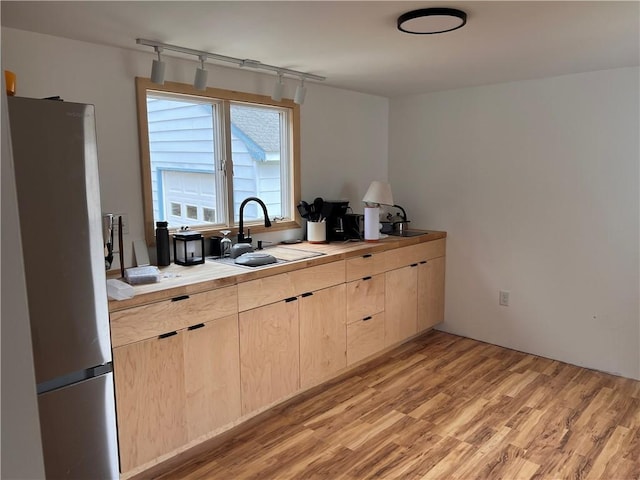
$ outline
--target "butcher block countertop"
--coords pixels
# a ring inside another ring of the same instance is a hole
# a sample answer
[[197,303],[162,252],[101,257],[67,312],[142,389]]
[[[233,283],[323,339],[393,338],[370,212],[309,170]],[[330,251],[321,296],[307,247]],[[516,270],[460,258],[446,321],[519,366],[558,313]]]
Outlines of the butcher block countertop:
[[[410,237],[389,236],[376,242],[353,241],[343,242],[333,242],[325,244],[313,244],[306,242],[294,244],[267,246],[262,251],[269,254],[271,249],[275,257],[284,259],[288,255],[288,261],[254,269],[217,262],[207,259],[204,264],[185,267],[173,264],[159,268],[164,276],[160,282],[134,286],[135,296],[130,299],[121,301],[109,300],[109,311],[113,312],[170,298],[198,293],[291,271],[359,256],[446,238],[446,232],[425,230],[423,235]],[[313,253],[322,255],[308,256]],[[303,259],[296,260],[299,256]]]

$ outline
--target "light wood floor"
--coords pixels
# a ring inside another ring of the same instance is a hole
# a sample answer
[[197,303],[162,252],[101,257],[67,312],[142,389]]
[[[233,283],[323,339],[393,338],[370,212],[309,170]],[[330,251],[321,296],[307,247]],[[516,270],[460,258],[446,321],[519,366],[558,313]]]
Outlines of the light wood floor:
[[640,382],[605,374],[440,332],[432,331],[373,362],[310,396],[297,399],[275,410],[270,418],[176,467],[164,466],[144,476],[166,479],[367,479],[407,479],[428,478],[451,479],[592,479],[623,480],[640,478]]

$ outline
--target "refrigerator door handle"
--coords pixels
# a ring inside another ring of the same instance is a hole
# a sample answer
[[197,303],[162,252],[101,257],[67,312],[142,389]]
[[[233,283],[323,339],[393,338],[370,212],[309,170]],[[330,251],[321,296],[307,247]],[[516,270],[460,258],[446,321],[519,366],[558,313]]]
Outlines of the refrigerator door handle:
[[105,364],[77,371],[37,384],[37,394],[42,394],[75,384],[113,371],[112,362],[110,362]]

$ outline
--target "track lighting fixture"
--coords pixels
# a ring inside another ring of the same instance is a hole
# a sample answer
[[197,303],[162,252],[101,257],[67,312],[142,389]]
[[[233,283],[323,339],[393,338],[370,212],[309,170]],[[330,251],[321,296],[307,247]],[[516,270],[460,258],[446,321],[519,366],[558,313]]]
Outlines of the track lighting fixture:
[[275,82],[273,93],[271,97],[273,101],[281,101],[282,99],[284,88],[283,78],[282,74],[278,71],[277,79],[276,84]]
[[153,60],[152,66],[151,79],[152,82],[160,85],[164,84],[165,67],[165,63],[161,60],[161,52],[164,50],[159,46],[155,46],[154,49],[158,56],[157,60]]
[[321,76],[266,64],[256,60],[242,59],[217,54],[163,43],[139,38],[135,40],[137,44],[153,47],[159,58],[153,62],[151,81],[158,84],[164,84],[165,64],[162,60],[160,54],[163,50],[168,50],[198,57],[200,61],[200,67],[196,71],[194,82],[194,87],[200,90],[205,90],[207,85],[207,72],[204,67],[205,61],[225,62],[234,64],[238,67],[250,68],[277,72],[278,77],[271,99],[281,101],[284,88],[283,76],[287,76],[300,78],[301,82],[295,91],[294,103],[301,105],[304,101],[306,90],[303,82],[308,79],[319,81],[324,81],[326,77]]
[[203,91],[206,90],[207,84],[207,79],[208,73],[204,66],[204,62],[208,58],[204,55],[199,56],[201,65],[196,71],[194,82],[194,87],[199,90]]
[[305,78],[303,77],[301,78],[301,82],[300,84],[296,89],[294,97],[294,103],[301,105],[305,102],[304,101],[306,94],[306,88],[304,85]]

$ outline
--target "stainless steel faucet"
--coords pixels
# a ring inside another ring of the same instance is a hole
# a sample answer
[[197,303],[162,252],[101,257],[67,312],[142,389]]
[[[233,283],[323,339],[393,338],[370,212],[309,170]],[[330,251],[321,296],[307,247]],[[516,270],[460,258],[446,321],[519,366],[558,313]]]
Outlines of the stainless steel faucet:
[[243,231],[244,218],[243,220],[244,212],[244,208],[247,203],[251,201],[257,202],[262,208],[264,215],[265,220],[264,225],[266,227],[271,227],[271,223],[269,219],[267,210],[266,206],[263,201],[256,197],[247,197],[241,204],[239,210],[239,227],[237,239],[238,243],[245,243],[244,230]]

